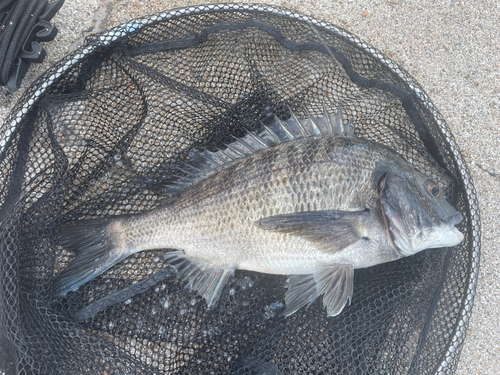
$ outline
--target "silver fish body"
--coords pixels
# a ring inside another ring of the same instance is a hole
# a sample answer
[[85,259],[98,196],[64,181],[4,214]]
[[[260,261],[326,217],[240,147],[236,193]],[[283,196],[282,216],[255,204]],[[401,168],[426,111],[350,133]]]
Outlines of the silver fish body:
[[[56,279],[55,290],[59,295],[76,288],[131,254],[140,251],[162,248],[177,249],[165,255],[178,269],[181,278],[207,300],[209,307],[217,303],[227,279],[237,269],[267,273],[289,275],[285,315],[289,315],[323,295],[323,302],[330,317],[339,314],[352,297],[354,269],[392,261],[428,248],[457,245],[464,237],[454,226],[462,217],[443,197],[438,186],[389,148],[367,140],[353,137],[350,131],[334,131],[344,124],[340,112],[334,117],[322,119],[294,120],[284,123],[277,119],[275,126],[289,136],[285,142],[270,129],[260,135],[252,134],[231,147],[239,157],[233,161],[223,160],[229,153],[205,154],[200,165],[191,169],[202,172],[197,176],[184,178],[193,180],[191,186],[180,185],[161,208],[139,215],[112,218],[102,221],[72,223],[62,229],[62,245],[78,253],[75,261]],[[101,244],[104,237],[106,246],[93,244],[99,239]],[[266,136],[278,141],[271,145]],[[251,152],[242,153],[242,144]]]
[[[325,251],[303,237],[266,229],[260,221],[272,217],[302,212],[325,211],[336,211],[357,212],[369,209],[375,210],[376,187],[372,176],[378,159],[385,159],[384,152],[370,150],[364,140],[333,136],[324,138],[307,138],[291,143],[285,143],[252,155],[243,162],[231,166],[185,191],[171,204],[154,211],[117,222],[115,229],[125,253],[160,248],[172,248],[184,251],[188,260],[204,262],[206,267],[225,267],[277,274],[309,274],[318,261],[329,261],[341,259],[343,252]],[[382,229],[382,224],[374,215],[364,218],[365,224]],[[360,259],[354,268],[362,268],[364,260]],[[388,245],[384,234],[380,240]],[[374,251],[380,247],[375,244]]]

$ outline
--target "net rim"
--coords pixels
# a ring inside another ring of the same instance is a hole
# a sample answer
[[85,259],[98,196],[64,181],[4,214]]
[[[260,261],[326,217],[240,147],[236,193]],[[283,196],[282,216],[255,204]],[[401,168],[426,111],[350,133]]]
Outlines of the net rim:
[[466,200],[472,221],[471,246],[471,266],[468,283],[459,313],[460,319],[455,325],[456,328],[449,339],[449,345],[440,362],[436,367],[435,374],[446,374],[450,367],[459,357],[472,311],[476,288],[479,274],[480,256],[480,221],[477,195],[466,163],[445,120],[417,81],[397,63],[369,44],[342,28],[295,11],[270,5],[261,4],[221,3],[214,3],[205,5],[182,7],[170,11],[131,20],[102,33],[91,41],[87,40],[85,44],[61,59],[66,62],[59,67],[57,63],[47,70],[41,77],[48,77],[44,80],[38,79],[32,84],[32,89],[24,94],[14,108],[8,115],[6,121],[7,126],[0,135],[0,160],[4,158],[4,154],[29,111],[43,96],[48,89],[53,84],[76,64],[96,51],[110,46],[117,41],[124,37],[137,32],[148,25],[182,17],[186,17],[198,14],[234,11],[268,14],[284,17],[308,23],[312,26],[323,29],[338,35],[348,40],[367,53],[378,60],[404,81],[422,103],[431,113],[437,122],[438,128],[452,151],[456,167],[465,186]]

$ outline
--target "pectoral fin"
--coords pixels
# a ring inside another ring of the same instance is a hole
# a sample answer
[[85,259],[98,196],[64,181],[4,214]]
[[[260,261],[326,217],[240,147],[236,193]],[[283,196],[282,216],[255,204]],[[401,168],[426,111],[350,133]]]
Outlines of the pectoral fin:
[[363,237],[364,223],[368,218],[370,214],[369,210],[349,212],[341,211],[309,211],[268,217],[255,222],[262,229],[298,236],[308,240],[326,251],[331,253],[339,251],[358,241]]

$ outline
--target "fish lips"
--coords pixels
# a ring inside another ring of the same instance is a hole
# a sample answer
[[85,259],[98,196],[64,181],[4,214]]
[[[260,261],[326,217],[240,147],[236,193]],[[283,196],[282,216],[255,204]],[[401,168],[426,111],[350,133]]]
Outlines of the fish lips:
[[454,246],[463,241],[464,235],[454,226],[460,224],[464,217],[458,212],[456,212],[441,223],[430,229],[420,229],[414,236],[410,237],[407,232],[403,223],[398,213],[385,199],[381,199],[379,206],[379,214],[382,218],[387,235],[392,245],[401,252],[402,256],[408,256],[429,248],[437,248]]
[[455,234],[456,238],[455,240],[456,242],[447,246],[454,246],[458,244],[464,240],[464,234],[457,229],[455,225],[459,225],[462,221],[463,217],[462,213],[456,212],[455,214],[449,217],[448,222],[448,226],[451,231]]

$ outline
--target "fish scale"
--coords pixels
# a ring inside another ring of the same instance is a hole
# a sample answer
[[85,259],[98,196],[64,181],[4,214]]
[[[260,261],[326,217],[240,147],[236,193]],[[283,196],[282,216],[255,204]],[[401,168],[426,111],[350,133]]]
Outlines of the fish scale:
[[[186,191],[172,207],[165,207],[164,221],[156,221],[157,211],[150,212],[151,223],[147,225],[156,226],[156,233],[171,232],[174,227],[185,228],[195,223],[209,223],[218,229],[220,222],[233,221],[240,223],[246,221],[251,225],[240,233],[225,233],[229,237],[239,236],[242,244],[247,242],[248,232],[252,227],[251,223],[267,216],[278,215],[294,212],[300,212],[305,200],[301,198],[306,194],[315,198],[314,203],[319,210],[356,210],[368,208],[360,205],[363,196],[369,196],[373,190],[370,179],[371,173],[368,169],[357,168],[350,172],[347,167],[336,163],[327,163],[326,154],[313,156],[304,152],[295,144],[282,144],[289,152],[298,154],[294,159],[296,165],[286,165],[281,168],[274,168],[268,172],[263,172],[258,168],[263,159],[274,166],[281,165],[284,153],[272,153],[271,157],[264,151],[243,168],[232,168]],[[332,146],[341,139],[334,137],[329,139],[306,140],[310,142],[327,143]],[[144,244],[148,242],[148,237],[133,236],[136,242]],[[258,199],[252,199],[248,196],[254,191],[258,193]],[[135,218],[131,218],[129,226],[133,226]],[[186,236],[197,236],[196,231]],[[355,147],[351,147],[351,152],[355,152]],[[291,176],[284,179],[280,175]],[[358,143],[363,140],[350,140]],[[143,226],[142,221],[136,227]],[[375,160],[374,154],[371,160]]]
[[[286,123],[276,118],[273,125],[258,134],[252,133],[230,145],[223,151],[190,155],[194,161],[180,168],[186,175],[178,179],[169,189],[169,196],[160,208],[139,215],[111,218],[105,221],[75,222],[61,229],[62,244],[76,252],[76,259],[55,281],[56,292],[63,293],[74,289],[135,252],[161,248],[176,249],[165,254],[165,258],[178,269],[180,278],[205,298],[209,307],[216,304],[229,277],[237,269],[266,273],[292,275],[288,282],[285,315],[290,315],[322,294],[328,316],[337,315],[352,298],[354,269],[396,260],[427,248],[456,245],[464,236],[453,226],[460,221],[457,213],[436,190],[436,185],[388,147],[353,136],[352,126],[344,126],[341,110],[333,117],[299,119],[294,115]],[[325,123],[328,128],[317,135]]]

